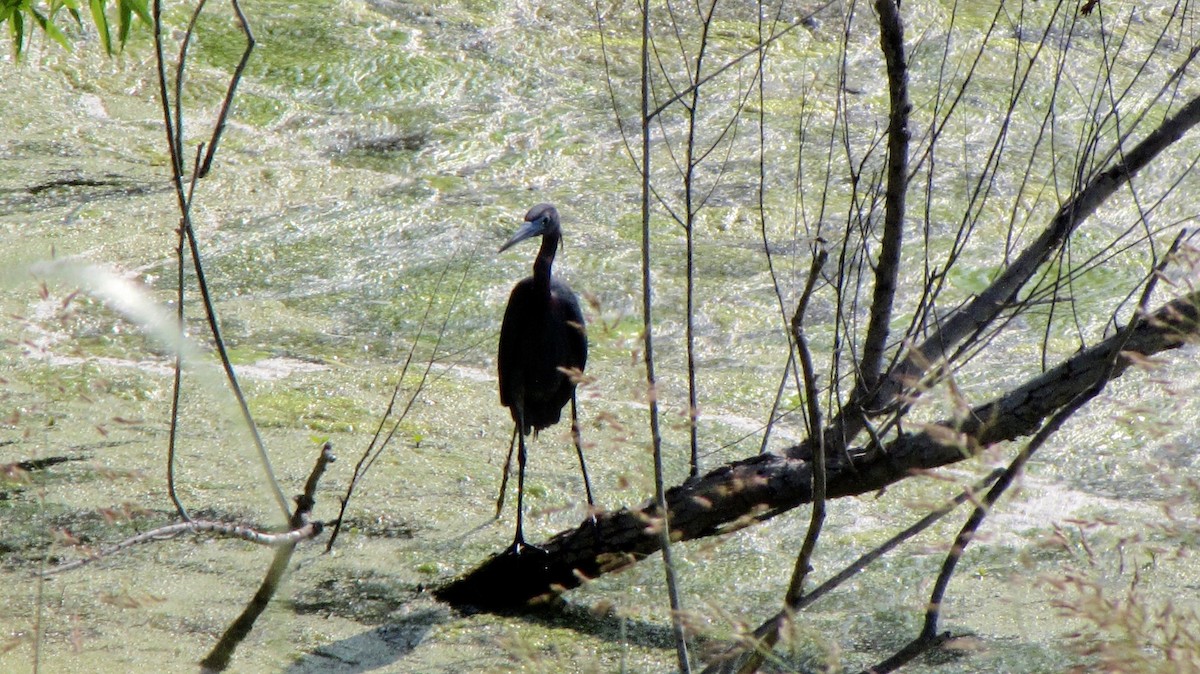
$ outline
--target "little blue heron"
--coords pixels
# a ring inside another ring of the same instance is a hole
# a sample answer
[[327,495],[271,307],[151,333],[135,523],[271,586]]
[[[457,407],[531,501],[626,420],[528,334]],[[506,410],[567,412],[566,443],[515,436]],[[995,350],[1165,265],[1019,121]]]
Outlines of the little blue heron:
[[[584,319],[576,296],[564,282],[552,277],[552,266],[561,238],[559,214],[551,204],[538,204],[528,211],[521,226],[498,251],[503,251],[523,240],[541,236],[542,242],[533,266],[533,275],[516,283],[511,293],[501,327],[497,360],[500,400],[511,411],[518,448],[518,508],[515,538],[509,551],[520,553],[526,546],[522,532],[524,476],[526,464],[526,437],[557,423],[567,401],[571,403],[572,433],[582,472],[589,510],[594,504],[580,440],[575,394],[577,382],[586,365],[587,343]],[[497,506],[497,518],[502,506],[512,448],[511,443]]]

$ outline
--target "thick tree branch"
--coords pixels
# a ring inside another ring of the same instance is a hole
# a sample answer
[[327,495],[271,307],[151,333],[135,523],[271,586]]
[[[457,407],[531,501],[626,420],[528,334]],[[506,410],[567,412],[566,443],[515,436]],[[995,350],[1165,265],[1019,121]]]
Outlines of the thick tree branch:
[[875,6],[879,15],[881,49],[886,58],[889,87],[889,114],[886,193],[883,233],[879,258],[875,270],[871,317],[864,342],[859,374],[859,399],[869,396],[876,386],[882,369],[897,288],[903,240],[906,195],[908,186],[907,167],[910,135],[908,123],[911,106],[908,95],[907,65],[905,56],[903,26],[895,0],[877,0]]
[[[1032,434],[1044,420],[1105,377],[1119,377],[1128,367],[1166,350],[1177,348],[1200,333],[1200,290],[1163,305],[1128,335],[1121,333],[1075,355],[1062,364],[992,402],[976,408],[962,421],[931,424],[920,432],[900,435],[883,448],[861,447],[848,452],[852,465],[833,455],[829,468],[827,490],[829,499],[872,492],[924,470],[955,463],[975,455],[982,447]],[[561,532],[542,545],[547,555],[497,556],[435,592],[442,600],[491,609],[516,607],[578,586],[587,579],[628,567],[660,549],[659,510],[652,500],[635,507],[597,515],[596,529],[588,521],[575,529]],[[670,515],[672,540],[687,540],[727,533],[774,516],[811,501],[811,464],[803,458],[760,455],[721,467],[669,490],[665,496]],[[1115,367],[1108,370],[1116,353]]]

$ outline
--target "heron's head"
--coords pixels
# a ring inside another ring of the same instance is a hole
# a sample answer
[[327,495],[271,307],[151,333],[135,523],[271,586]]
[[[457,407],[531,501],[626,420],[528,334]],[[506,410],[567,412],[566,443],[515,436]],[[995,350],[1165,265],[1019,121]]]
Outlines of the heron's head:
[[521,241],[534,237],[551,233],[558,234],[560,230],[559,217],[554,205],[543,203],[535,206],[528,211],[521,226],[499,250],[500,253]]

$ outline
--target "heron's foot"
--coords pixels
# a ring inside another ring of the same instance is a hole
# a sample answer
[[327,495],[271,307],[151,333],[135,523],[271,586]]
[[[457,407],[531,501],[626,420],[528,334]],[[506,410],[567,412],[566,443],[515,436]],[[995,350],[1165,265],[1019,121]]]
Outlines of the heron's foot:
[[598,514],[601,512],[593,507],[590,507],[586,518],[583,524],[587,524],[594,528],[599,528],[599,523]]
[[588,526],[592,531],[595,541],[595,546],[600,549],[602,541],[601,529],[596,510],[590,508],[588,516],[581,525],[581,527]]
[[533,554],[544,556],[548,555],[547,551],[540,547],[528,543],[524,541],[523,537],[518,536],[504,553],[506,555],[519,556]]

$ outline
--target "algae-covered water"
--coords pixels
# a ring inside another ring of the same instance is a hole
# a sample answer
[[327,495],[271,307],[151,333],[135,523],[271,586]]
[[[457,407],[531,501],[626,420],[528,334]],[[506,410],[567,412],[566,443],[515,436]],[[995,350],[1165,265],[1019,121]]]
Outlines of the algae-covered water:
[[[668,671],[675,659],[658,557],[568,594],[566,605],[529,615],[461,614],[435,601],[426,589],[457,576],[510,542],[513,498],[499,523],[490,521],[512,424],[495,391],[494,347],[510,284],[528,272],[533,245],[494,253],[534,202],[558,204],[566,237],[555,267],[584,297],[592,352],[580,403],[592,477],[602,507],[638,504],[653,493],[640,339],[640,182],[621,131],[636,135],[638,10],[632,3],[480,2],[260,2],[244,7],[258,40],[211,175],[198,184],[192,216],[223,333],[284,494],[296,494],[326,439],[340,458],[323,480],[314,516],[331,520],[354,465],[376,428],[411,349],[417,364],[401,384],[410,392],[433,359],[422,393],[357,492],[335,551],[322,555],[324,539],[299,546],[286,584],[235,658],[234,672]],[[151,43],[143,29],[117,58],[105,59],[85,32],[70,54],[38,37],[21,61],[0,63],[0,465],[14,466],[0,479],[0,672],[192,671],[258,586],[272,552],[231,539],[183,538],[136,547],[82,569],[40,580],[36,572],[176,519],[165,480],[173,359],[165,345],[75,282],[47,276],[50,259],[77,271],[94,264],[173,312],[178,214],[169,181]],[[955,649],[914,663],[913,672],[1058,671],[1095,662],[1086,645],[1126,647],[1156,661],[1171,630],[1194,630],[1200,574],[1187,557],[1196,541],[1198,374],[1193,351],[1166,355],[1159,370],[1126,376],[1055,436],[964,558],[944,605],[943,628],[968,636]],[[758,160],[730,161],[727,175],[700,175],[713,190],[698,227],[697,333],[701,451],[706,468],[755,453],[786,357],[787,344],[755,219]],[[895,650],[917,633],[930,585],[961,517],[940,525],[807,610],[775,671],[861,669]],[[176,465],[178,496],[194,517],[278,527],[282,518],[237,409],[211,356],[198,356],[185,374]],[[804,533],[806,510],[731,535],[677,547],[683,604],[701,652],[777,611]],[[963,483],[1006,460],[1002,452],[868,497],[833,502],[814,575],[821,580],[920,516]],[[688,433],[684,358],[683,231],[660,211],[655,221],[657,335],[668,483],[686,476]],[[795,134],[788,122],[820,112],[837,86],[840,4],[777,43],[761,104],[784,121],[772,133]],[[586,510],[565,424],[535,440],[528,473],[526,535],[535,542],[578,522]],[[188,146],[204,141],[243,43],[226,8],[213,5],[199,23],[184,94]],[[1020,324],[1004,349],[965,372],[959,386],[981,399],[1035,371],[1040,341],[1069,354],[1072,338]],[[1074,290],[1081,306],[1119,299],[1145,274],[1145,259],[1130,255],[1085,276]],[[850,58],[845,89],[864,97],[855,124],[884,125],[866,114],[887,97],[869,31]],[[769,232],[791,302],[802,281],[810,235],[793,222]],[[1006,219],[976,235],[1001,237],[964,253],[971,263],[954,281],[964,295],[982,287],[998,262]],[[738,5],[714,23],[712,62],[740,52],[754,34],[753,11]],[[952,34],[911,28],[916,54],[973,44],[990,17],[970,10]],[[187,331],[204,353],[211,347],[194,285],[188,285]],[[1144,78],[1165,72],[1195,41],[1184,27]],[[961,104],[986,114],[1011,83],[995,72],[996,82]],[[951,225],[960,194],[933,200],[928,226]],[[915,26],[945,16],[945,5],[904,1]],[[702,113],[718,123],[738,88],[729,84]],[[774,431],[773,448],[803,437],[800,422],[789,418]],[[964,123],[959,161],[969,166],[982,143]],[[831,220],[845,216],[843,178],[830,184]],[[167,7],[174,38],[186,23],[184,7]],[[1183,222],[1197,205],[1182,198],[1168,213]],[[915,92],[934,85],[936,74],[913,75]],[[1083,615],[1127,616],[1101,628]],[[1194,665],[1198,640],[1176,639]],[[770,178],[773,185],[796,179],[794,165]],[[603,53],[595,11],[607,21]],[[1157,6],[1135,16],[1152,24]],[[659,130],[677,135],[678,117]],[[830,328],[814,326],[818,347]]]

